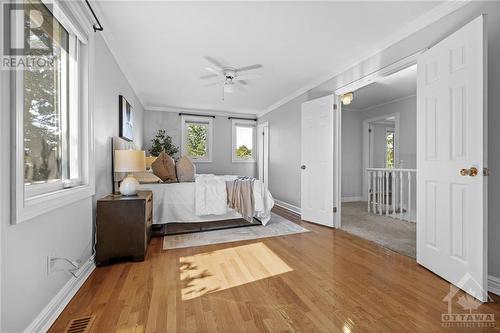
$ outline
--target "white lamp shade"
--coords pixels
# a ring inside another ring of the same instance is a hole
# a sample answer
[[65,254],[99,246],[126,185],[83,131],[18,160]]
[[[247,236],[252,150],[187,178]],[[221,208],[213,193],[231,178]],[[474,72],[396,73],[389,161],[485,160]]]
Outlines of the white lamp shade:
[[135,150],[115,150],[114,169],[115,172],[136,172],[145,171],[146,167],[145,151]]

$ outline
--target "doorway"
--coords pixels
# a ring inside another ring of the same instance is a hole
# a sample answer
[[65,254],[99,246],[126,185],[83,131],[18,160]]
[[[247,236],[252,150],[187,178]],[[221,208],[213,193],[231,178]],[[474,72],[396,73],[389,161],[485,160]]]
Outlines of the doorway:
[[[487,89],[486,70],[487,60],[484,16],[480,16],[428,49],[384,68],[344,87],[337,89],[336,94],[342,96],[349,92],[361,91],[373,81],[396,72],[395,67],[399,67],[398,71],[408,67],[410,59],[418,63],[416,98],[417,102],[416,137],[417,148],[416,163],[418,169],[416,211],[411,191],[403,192],[398,185],[394,186],[394,180],[412,186],[417,176],[396,170],[394,175],[383,170],[365,170],[368,185],[365,189],[367,212],[374,211],[382,218],[389,215],[412,218],[411,212],[415,211],[417,240],[416,245],[416,258],[418,263],[483,302],[488,300],[487,233],[487,175],[487,112],[486,93]],[[340,195],[343,187],[341,179],[335,190]],[[337,227],[344,227],[341,214],[338,219]],[[406,197],[406,206],[397,204]],[[341,130],[343,124],[339,124],[335,130]],[[407,133],[402,127],[399,134]],[[342,159],[340,152],[335,157]],[[342,112],[343,119],[348,112]]]
[[416,183],[416,110],[417,66],[414,64],[390,74],[374,80],[353,92],[354,96],[352,103],[343,106],[341,114],[342,133],[341,148],[342,169],[341,174],[341,229],[355,235],[374,242],[409,257],[416,258],[416,218],[415,213]]

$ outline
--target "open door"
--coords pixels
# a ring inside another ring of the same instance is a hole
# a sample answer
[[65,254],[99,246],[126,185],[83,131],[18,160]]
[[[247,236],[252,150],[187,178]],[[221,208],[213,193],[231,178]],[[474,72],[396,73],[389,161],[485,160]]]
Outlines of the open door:
[[482,301],[487,301],[487,202],[486,179],[483,175],[487,156],[486,125],[486,40],[484,34],[484,18],[480,16],[418,57],[417,113],[417,262]]
[[306,102],[302,104],[302,119],[301,148],[302,154],[301,177],[301,207],[302,219],[308,221],[332,227],[335,225],[334,216],[334,156],[334,96],[331,95]]

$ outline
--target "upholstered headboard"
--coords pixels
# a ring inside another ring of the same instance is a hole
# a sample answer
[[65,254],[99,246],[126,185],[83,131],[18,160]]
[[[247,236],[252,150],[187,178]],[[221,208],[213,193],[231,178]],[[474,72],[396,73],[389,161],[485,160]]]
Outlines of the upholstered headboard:
[[114,150],[126,150],[130,149],[134,150],[138,150],[139,148],[133,141],[129,141],[119,137],[113,137],[112,140],[112,171],[111,169],[112,174],[113,192],[115,192],[118,188],[119,182],[125,178],[128,174],[121,172],[114,172]]

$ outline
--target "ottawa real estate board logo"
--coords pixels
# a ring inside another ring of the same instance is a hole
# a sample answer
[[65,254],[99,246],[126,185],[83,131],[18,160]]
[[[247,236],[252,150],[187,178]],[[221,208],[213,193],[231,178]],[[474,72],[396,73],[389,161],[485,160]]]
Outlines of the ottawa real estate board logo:
[[55,60],[53,49],[53,37],[54,19],[52,15],[52,6],[49,4],[43,4],[40,2],[8,2],[2,4],[1,9],[3,43],[1,43],[0,68],[6,70],[53,68]]
[[[480,311],[481,304],[483,303],[470,294],[482,295],[489,301],[493,301],[486,291],[482,290],[481,285],[474,280],[470,274],[466,274],[457,284],[460,288],[451,284],[449,292],[442,300],[447,303],[448,307],[447,313],[443,313],[441,316],[441,324],[443,327],[476,328],[491,328],[495,327],[495,317],[494,313],[488,313],[488,311]],[[465,294],[462,290],[470,292]]]

